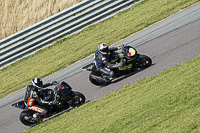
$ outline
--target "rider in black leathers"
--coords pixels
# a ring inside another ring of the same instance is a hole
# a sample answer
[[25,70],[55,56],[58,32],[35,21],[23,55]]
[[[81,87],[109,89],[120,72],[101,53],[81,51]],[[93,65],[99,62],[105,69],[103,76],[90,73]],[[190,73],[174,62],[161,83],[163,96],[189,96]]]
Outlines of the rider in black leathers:
[[106,77],[104,78],[112,80],[114,77],[115,79],[115,74],[113,70],[112,72],[112,69],[120,67],[123,67],[124,65],[124,61],[122,60],[121,59],[120,63],[111,63],[111,60],[113,52],[118,50],[121,48],[119,47],[112,47],[110,48],[106,45],[108,44],[103,43],[98,46],[98,48],[99,50],[95,52],[95,56],[94,59],[97,70],[101,72],[102,73],[107,74],[105,75]]
[[42,99],[39,95],[39,92],[44,88],[50,86],[52,86],[56,81],[49,83],[43,85],[43,83],[41,79],[37,78],[36,78],[32,80],[32,85],[28,85],[26,89],[24,101],[26,106],[27,106],[29,110],[32,110],[38,112],[36,117],[45,116],[47,115],[48,110],[43,107],[43,105],[53,105],[57,104],[57,100],[51,101],[46,101]]

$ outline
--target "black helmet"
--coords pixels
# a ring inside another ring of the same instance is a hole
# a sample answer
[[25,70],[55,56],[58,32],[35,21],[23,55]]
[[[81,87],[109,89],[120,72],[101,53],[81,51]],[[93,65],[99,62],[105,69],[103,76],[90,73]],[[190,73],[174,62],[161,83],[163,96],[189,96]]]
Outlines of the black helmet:
[[34,78],[32,81],[32,85],[39,89],[41,89],[43,86],[43,81],[39,78]]
[[100,53],[104,54],[108,54],[108,52],[109,48],[108,48],[107,44],[103,43],[99,45],[98,48]]

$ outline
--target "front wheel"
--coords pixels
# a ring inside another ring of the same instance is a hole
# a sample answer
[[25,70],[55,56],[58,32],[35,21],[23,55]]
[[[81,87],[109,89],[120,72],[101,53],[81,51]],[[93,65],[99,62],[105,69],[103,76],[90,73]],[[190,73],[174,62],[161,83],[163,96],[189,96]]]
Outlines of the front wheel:
[[135,60],[134,65],[138,68],[146,68],[152,65],[152,61],[151,58],[145,55],[139,55],[137,59]]
[[32,126],[37,124],[38,123],[40,122],[38,121],[36,121],[33,117],[33,115],[35,112],[29,110],[27,111],[22,111],[20,115],[20,120],[24,125],[28,126]]
[[85,99],[86,99],[84,95],[82,93],[78,92],[74,92],[74,96],[72,98],[72,105],[70,106],[74,107],[78,107],[85,103]]

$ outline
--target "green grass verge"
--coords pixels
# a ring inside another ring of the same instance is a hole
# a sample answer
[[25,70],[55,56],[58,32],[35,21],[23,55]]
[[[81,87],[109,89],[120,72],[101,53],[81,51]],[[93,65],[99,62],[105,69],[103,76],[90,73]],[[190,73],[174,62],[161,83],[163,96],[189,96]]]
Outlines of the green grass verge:
[[34,55],[20,61],[0,71],[1,86],[0,91],[0,99],[24,87],[31,82],[32,78],[38,77],[42,78],[52,73],[68,66],[73,63],[90,55],[96,50],[98,45],[104,42],[110,45],[128,36],[145,28],[154,23],[167,17],[176,12],[197,2],[200,0],[145,0],[131,9],[118,14],[108,20],[90,27],[77,34],[60,41],[53,46],[49,47],[38,52]]
[[200,131],[200,95],[200,55],[190,62],[184,63],[176,67],[167,70],[153,77],[143,79],[135,84],[127,85],[122,89],[116,92],[110,94],[101,99],[84,105],[79,108],[70,111],[53,119],[40,124],[26,132],[26,133],[33,132],[37,133],[42,132],[54,133],[55,132],[64,133],[68,132],[73,133],[95,133],[100,132],[104,133],[111,132],[116,133],[139,132],[143,133],[146,132],[150,132],[155,133],[160,132],[164,133],[165,132],[196,132]]

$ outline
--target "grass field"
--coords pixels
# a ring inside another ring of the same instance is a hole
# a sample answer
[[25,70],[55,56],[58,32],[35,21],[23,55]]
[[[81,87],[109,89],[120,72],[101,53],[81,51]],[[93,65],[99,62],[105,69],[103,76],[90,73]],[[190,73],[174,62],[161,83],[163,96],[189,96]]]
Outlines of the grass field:
[[64,133],[68,132],[73,133],[121,133],[138,132],[145,133],[143,132],[158,133],[173,133],[175,132],[180,133],[199,132],[200,130],[200,91],[200,56],[191,61],[170,69],[168,69],[161,73],[153,77],[147,78],[144,79],[135,84],[127,85],[122,89],[116,92],[110,94],[101,99],[84,105],[80,107],[48,121],[38,125],[30,130],[25,133],[38,133],[42,132],[51,133],[57,132],[58,133]]
[[6,37],[26,28],[34,24],[63,10],[69,7],[82,1],[84,0],[0,0],[0,28],[1,26],[0,33],[0,40]]
[[1,87],[0,90],[0,99],[30,84],[32,79],[36,77],[42,78],[52,73],[68,66],[75,62],[84,58],[90,55],[97,50],[97,46],[101,43],[104,42],[110,45],[134,33],[139,31],[144,28],[177,12],[199,1],[199,0],[146,0],[128,10],[118,14],[108,20],[90,27],[77,34],[62,40],[55,44],[55,45],[42,50],[33,55],[14,64],[4,69],[0,70]]

